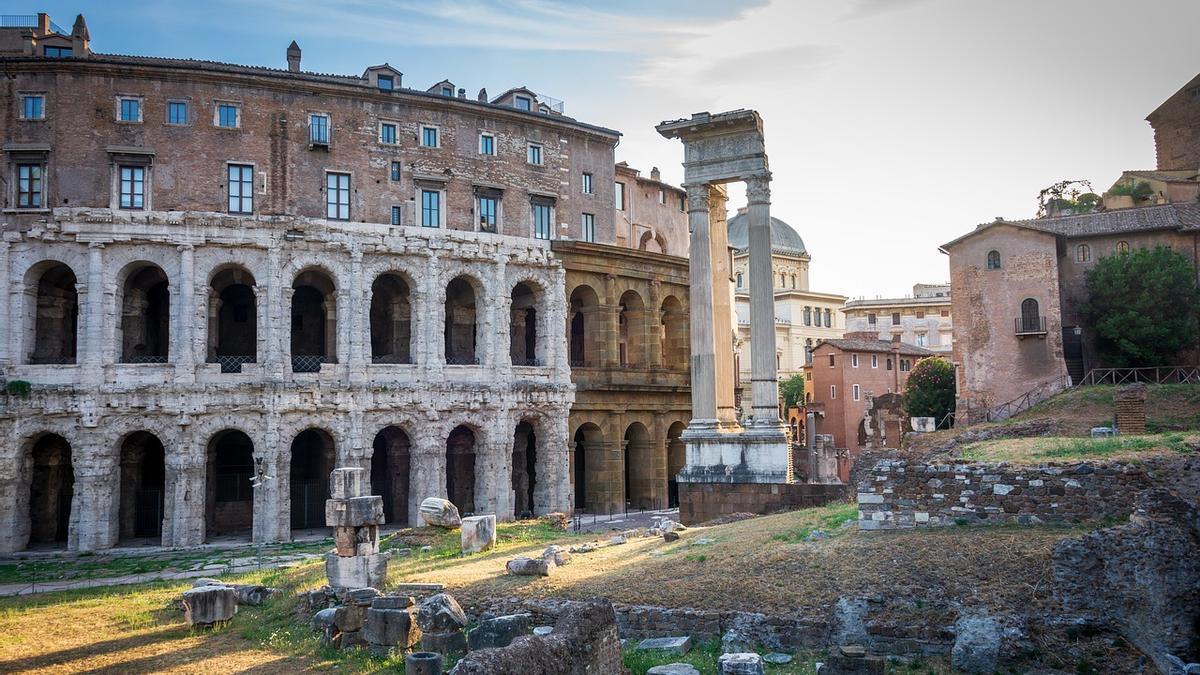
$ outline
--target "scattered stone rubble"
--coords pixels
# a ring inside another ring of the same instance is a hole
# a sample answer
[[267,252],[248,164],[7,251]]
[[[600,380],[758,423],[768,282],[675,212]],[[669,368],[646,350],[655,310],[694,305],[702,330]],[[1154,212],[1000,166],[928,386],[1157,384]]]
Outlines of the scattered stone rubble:
[[496,516],[493,514],[467,517],[461,520],[461,550],[463,554],[471,554],[489,550],[495,547],[497,540]]
[[422,521],[427,525],[452,529],[461,525],[462,519],[456,506],[448,500],[434,497],[430,497],[423,500],[419,506],[419,511]]
[[277,589],[255,584],[228,584],[212,578],[202,578],[195,581],[192,588],[183,592],[181,604],[185,614],[185,621],[192,626],[206,627],[232,620],[239,604],[259,605],[278,592]]
[[817,675],[885,675],[885,661],[882,657],[868,655],[864,647],[860,645],[844,645],[833,648],[826,661],[818,665]]
[[[421,640],[421,633],[414,618],[416,611],[414,600],[407,596],[381,595],[374,588],[360,588],[336,593],[341,605],[321,609],[312,616],[311,627],[321,633],[321,645],[344,649],[360,647],[381,655],[393,650],[404,652],[413,648]],[[324,594],[319,590],[308,595]]]
[[463,653],[467,651],[467,642],[464,630],[469,622],[463,610],[453,597],[445,593],[439,593],[422,602],[416,614],[416,620],[421,632],[420,638],[422,650],[447,654]]
[[332,471],[330,477],[330,498],[326,502],[326,523],[333,528],[335,549],[326,555],[326,573],[331,587],[338,588],[385,588],[389,555],[379,552],[378,526],[384,523],[383,497],[367,495],[367,476],[363,468],[339,468]]
[[625,672],[613,607],[608,601],[597,600],[589,602],[565,602],[552,632],[545,635],[524,635],[517,637],[507,646],[470,652],[451,670],[449,675],[493,675],[499,673],[574,675],[607,675]]

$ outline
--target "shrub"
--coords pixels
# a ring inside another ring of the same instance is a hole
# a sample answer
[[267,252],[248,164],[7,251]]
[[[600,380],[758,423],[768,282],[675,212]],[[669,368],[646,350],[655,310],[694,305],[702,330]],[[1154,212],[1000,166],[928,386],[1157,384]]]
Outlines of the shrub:
[[933,417],[940,426],[947,426],[947,416],[955,410],[955,384],[954,369],[951,363],[944,358],[933,357],[923,359],[916,363],[908,377],[903,397],[904,408],[910,417]]

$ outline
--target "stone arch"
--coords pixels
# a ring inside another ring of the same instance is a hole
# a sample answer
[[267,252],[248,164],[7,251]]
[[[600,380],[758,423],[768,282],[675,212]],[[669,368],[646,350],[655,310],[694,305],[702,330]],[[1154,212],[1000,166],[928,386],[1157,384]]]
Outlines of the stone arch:
[[244,364],[258,362],[258,313],[255,276],[242,265],[235,263],[227,263],[216,268],[210,277],[207,310],[208,337],[207,342],[207,362],[221,364],[221,371],[227,373],[239,373]]
[[292,285],[291,312],[291,355],[293,372],[318,372],[322,363],[337,363],[337,301],[334,277],[325,269],[313,266],[305,268],[296,275]]
[[624,487],[625,501],[628,509],[650,509],[657,508],[655,501],[655,478],[654,445],[647,427],[640,422],[634,422],[628,425],[624,434]]
[[618,362],[622,365],[645,365],[648,361],[646,342],[648,331],[645,304],[640,294],[635,290],[629,289],[620,296],[619,303],[620,310],[618,320]]
[[149,431],[141,430],[126,435],[120,445],[119,464],[120,468],[118,510],[118,539],[126,541],[138,539],[151,539],[154,545],[160,545],[162,541],[166,480],[165,449],[159,437]]
[[603,478],[602,471],[606,446],[603,432],[600,426],[592,422],[585,422],[578,426],[572,436],[571,468],[570,472],[574,495],[574,506],[576,510],[598,513],[600,500],[600,482]]
[[673,295],[668,295],[663,299],[660,309],[660,321],[659,332],[662,350],[662,363],[664,367],[673,370],[688,370],[689,350],[688,315],[684,312],[682,304],[678,298]]
[[405,429],[395,424],[382,428],[373,439],[370,473],[371,477],[372,494],[382,495],[386,521],[402,526],[408,525],[409,520],[409,503],[411,476],[412,439]]
[[254,521],[254,490],[250,480],[255,474],[254,443],[246,433],[239,429],[226,428],[214,434],[209,440],[206,451],[205,521],[206,539],[224,535],[250,536]]
[[157,263],[144,261],[136,261],[126,266],[117,276],[117,288],[121,289],[117,303],[120,313],[118,326],[119,334],[119,362],[124,363],[167,363],[169,359],[171,308],[169,281],[167,275]]
[[372,363],[406,364],[413,362],[413,279],[405,273],[389,271],[377,276],[372,284],[370,308],[370,336]]
[[26,333],[27,343],[27,356],[29,364],[76,364],[78,356],[79,312],[78,279],[73,269],[66,264],[55,260],[44,260],[32,265],[25,275],[25,286],[29,295],[27,309],[30,319]]
[[513,286],[510,297],[510,353],[511,363],[516,366],[539,366],[544,358],[544,329],[540,326],[544,321],[545,310],[544,295],[540,288],[526,281],[520,281]]
[[570,311],[568,332],[569,338],[569,361],[573,367],[598,367],[603,346],[603,339],[600,328],[601,318],[600,314],[601,310],[598,293],[588,284],[581,284],[573,289],[569,297]]
[[323,428],[309,427],[295,435],[290,446],[288,466],[288,478],[290,502],[290,521],[292,530],[305,530],[325,527],[325,502],[330,498],[329,477],[337,462],[336,444],[331,433]]
[[475,474],[477,449],[480,444],[477,436],[478,428],[465,423],[456,425],[447,436],[446,445],[446,496],[459,510],[463,515],[474,513],[476,501],[476,478]]
[[481,333],[483,324],[479,310],[483,305],[479,302],[483,298],[482,287],[476,278],[464,273],[456,276],[447,283],[445,290],[444,345],[445,363],[452,365],[471,365],[479,363],[479,350],[485,340]]
[[675,508],[679,506],[679,491],[677,478],[678,474],[686,464],[686,446],[681,437],[687,425],[682,421],[674,421],[667,430],[667,508]]
[[660,233],[648,230],[642,234],[638,245],[639,250],[662,254],[667,254],[669,249],[666,238]]
[[25,484],[28,498],[25,504],[25,513],[28,525],[26,541],[21,547],[62,547],[68,544],[75,479],[72,458],[72,445],[65,437],[56,433],[42,433],[33,439],[24,455],[22,476],[27,477]]

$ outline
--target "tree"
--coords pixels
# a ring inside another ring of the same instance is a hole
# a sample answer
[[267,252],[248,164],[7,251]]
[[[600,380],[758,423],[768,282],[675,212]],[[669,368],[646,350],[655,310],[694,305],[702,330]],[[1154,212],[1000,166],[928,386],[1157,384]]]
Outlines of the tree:
[[779,383],[779,388],[781,393],[784,398],[785,410],[793,407],[797,407],[802,403],[804,388],[804,380],[802,374],[796,374],[791,377]]
[[1200,322],[1200,288],[1197,284],[1195,269],[1187,257],[1165,245],[1122,252],[1101,258],[1086,274],[1088,298],[1085,308],[1086,317],[1097,338],[1097,348],[1104,363],[1113,367],[1134,367],[1171,365],[1178,352],[1195,344]]
[[955,374],[952,364],[944,358],[932,357],[920,360],[914,365],[906,383],[903,400],[905,410],[910,417],[933,417],[940,426],[948,426],[948,415],[955,410]]

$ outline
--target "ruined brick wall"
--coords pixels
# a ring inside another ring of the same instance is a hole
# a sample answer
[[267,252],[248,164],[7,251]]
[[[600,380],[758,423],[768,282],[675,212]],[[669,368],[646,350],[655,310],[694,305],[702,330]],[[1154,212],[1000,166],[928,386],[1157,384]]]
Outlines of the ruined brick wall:
[[1200,78],[1198,76],[1169,98],[1147,117],[1154,130],[1154,136],[1158,170],[1195,170],[1200,167]]
[[709,483],[681,483],[679,487],[680,519],[685,525],[696,525],[731,513],[753,513],[762,514],[792,509],[816,507],[846,499],[849,495],[849,487],[841,484],[817,484]]
[[1029,467],[983,464],[924,464],[902,460],[882,460],[858,483],[859,527],[872,530],[974,524],[1057,522],[1076,522],[1129,515],[1136,493],[1152,485],[1152,480],[1142,465],[1130,463],[1086,463]]

